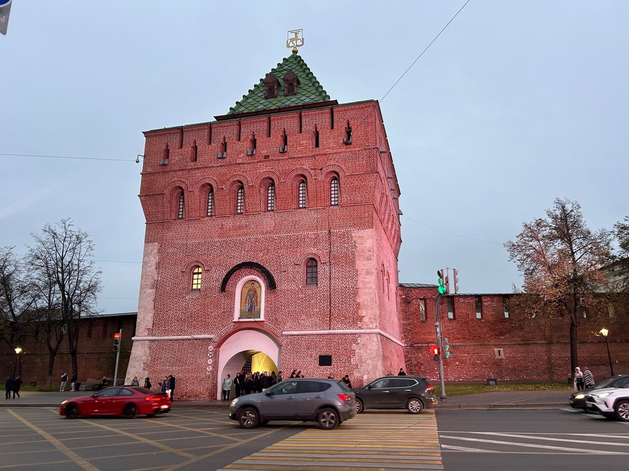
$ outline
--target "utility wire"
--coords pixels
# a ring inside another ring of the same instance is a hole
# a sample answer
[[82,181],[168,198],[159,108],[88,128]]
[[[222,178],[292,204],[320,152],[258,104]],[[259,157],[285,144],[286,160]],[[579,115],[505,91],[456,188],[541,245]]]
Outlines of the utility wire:
[[439,37],[451,23],[465,7],[471,0],[467,0],[465,3],[450,20],[421,53],[415,60],[406,70],[395,83],[391,87],[380,100],[381,103],[384,99],[391,91],[402,79],[406,74],[423,55],[428,49]]
[[440,229],[420,222],[414,220],[403,215],[403,218],[420,225],[437,231],[458,237],[462,238],[476,241],[496,245],[503,245],[502,243],[475,238],[458,234]]
[[103,158],[76,157],[69,156],[49,155],[25,154],[9,153],[0,153],[0,156],[10,156],[27,157],[48,158],[65,159],[82,160],[105,161],[115,161],[132,162],[136,161],[133,159],[125,159]]

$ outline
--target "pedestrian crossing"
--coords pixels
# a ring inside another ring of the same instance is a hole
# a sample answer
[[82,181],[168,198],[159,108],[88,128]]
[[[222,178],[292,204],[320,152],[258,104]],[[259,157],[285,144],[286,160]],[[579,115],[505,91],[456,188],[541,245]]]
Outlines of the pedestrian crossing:
[[412,415],[404,412],[394,413],[365,412],[345,422],[335,430],[324,430],[314,427],[302,432],[228,465],[223,471],[283,470],[318,471],[324,470],[349,471],[384,469],[407,470],[443,470],[435,413],[429,410],[417,415]]

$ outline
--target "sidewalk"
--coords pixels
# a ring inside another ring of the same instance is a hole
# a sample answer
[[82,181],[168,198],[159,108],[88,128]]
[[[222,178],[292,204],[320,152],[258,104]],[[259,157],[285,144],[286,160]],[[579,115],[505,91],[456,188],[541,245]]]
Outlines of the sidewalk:
[[[448,397],[444,400],[439,400],[438,409],[468,409],[477,408],[481,409],[496,408],[529,408],[552,407],[569,407],[569,398],[570,392],[562,391],[528,391],[524,392],[500,392]],[[65,399],[81,396],[90,395],[92,392],[39,392],[23,391],[20,399],[0,399],[0,407],[58,407]],[[191,401],[177,400],[176,393],[173,409],[184,407],[212,407],[228,409],[229,401],[208,400],[204,401]]]

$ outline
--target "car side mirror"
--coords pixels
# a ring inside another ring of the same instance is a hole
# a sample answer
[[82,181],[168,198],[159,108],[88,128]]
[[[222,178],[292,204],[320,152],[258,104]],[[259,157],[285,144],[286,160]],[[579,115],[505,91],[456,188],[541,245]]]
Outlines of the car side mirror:
[[372,387],[373,386],[370,385],[366,386],[366,389],[370,390]]
[[274,393],[270,391],[266,391],[268,392],[265,392],[265,395],[270,397],[270,396],[274,395]]
[[92,397],[98,397],[99,393],[98,395],[98,392],[94,393],[93,392]]

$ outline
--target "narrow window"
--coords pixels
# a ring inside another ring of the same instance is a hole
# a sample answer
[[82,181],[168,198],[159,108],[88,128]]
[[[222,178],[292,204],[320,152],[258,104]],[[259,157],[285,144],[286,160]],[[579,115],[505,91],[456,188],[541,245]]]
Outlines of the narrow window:
[[319,148],[320,143],[319,142],[319,132],[316,126],[315,125],[314,137],[315,139],[314,144],[315,148]]
[[498,359],[504,359],[505,357],[503,348],[496,348],[494,349],[495,353],[495,358]]
[[610,318],[614,318],[616,316],[615,307],[613,304],[609,304],[608,307],[608,314]]
[[333,206],[337,206],[339,203],[339,181],[337,177],[335,177],[331,180],[330,187],[330,205]]
[[202,276],[202,270],[200,266],[196,266],[193,270],[192,275],[192,290],[200,290],[201,288]]
[[318,265],[316,260],[311,258],[307,260],[306,267],[306,285],[318,285]]
[[184,196],[183,191],[182,191],[179,196],[178,205],[178,219],[183,219],[184,217]]
[[343,140],[343,143],[346,145],[351,145],[352,143],[352,129],[350,125],[349,121],[347,121],[347,126],[345,130],[345,136]]
[[287,135],[285,130],[284,130],[282,138],[282,143],[279,148],[279,152],[282,153],[286,153],[287,151],[287,139],[288,141]]
[[268,186],[267,191],[267,211],[274,211],[275,209],[275,187],[273,183],[272,183]]
[[299,184],[298,189],[298,207],[301,209],[306,208],[306,184],[305,180],[301,180]]
[[214,214],[214,199],[213,188],[210,188],[208,192],[207,203],[207,216],[211,218]]
[[476,319],[482,319],[482,300],[481,296],[475,296],[476,317]]
[[420,299],[419,302],[419,309],[420,321],[424,322],[425,320],[426,322],[426,310],[425,299]]
[[503,304],[504,318],[506,319],[510,318],[509,303],[509,298],[505,296],[503,296]]
[[195,141],[192,147],[192,160],[193,162],[197,162],[198,158],[198,148],[196,142],[197,141]]
[[244,208],[244,190],[243,186],[240,186],[237,191],[236,212],[236,214],[243,214]]
[[454,319],[455,317],[454,304],[454,300],[452,297],[448,297],[447,299],[447,303],[448,319]]
[[251,138],[249,148],[247,151],[247,155],[251,156],[256,154],[257,142],[256,138],[254,133]]

